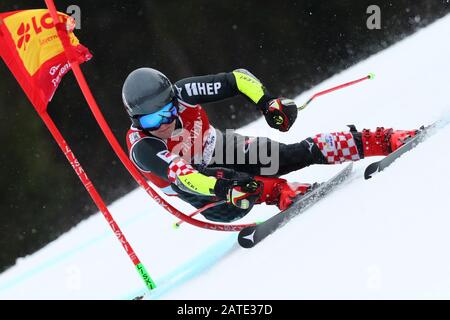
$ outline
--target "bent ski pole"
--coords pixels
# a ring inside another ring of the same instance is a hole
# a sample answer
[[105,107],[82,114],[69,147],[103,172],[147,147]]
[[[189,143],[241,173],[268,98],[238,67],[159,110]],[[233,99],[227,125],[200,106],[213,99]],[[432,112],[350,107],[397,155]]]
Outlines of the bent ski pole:
[[[227,203],[225,202],[227,201],[223,200],[221,201],[220,201],[208,204],[201,208],[189,215],[190,219],[191,218],[207,210],[208,209],[221,205]],[[179,228],[184,221],[182,220],[181,220],[174,224],[174,228],[177,229]]]
[[[156,288],[156,284],[150,276],[146,268],[140,260],[109,211],[105,203],[84,171],[59,130],[46,111],[38,111],[41,118],[51,133],[57,143],[77,174],[96,205],[102,214],[124,249],[131,261],[134,265],[136,270],[146,286],[150,291]],[[54,24],[59,36],[63,33],[61,26],[53,0],[45,0]],[[78,67],[78,63],[72,63],[73,68]]]
[[309,104],[311,102],[316,98],[323,95],[327,94],[340,89],[353,85],[366,80],[371,80],[375,78],[375,73],[371,73],[365,77],[349,82],[343,84],[314,94],[306,103],[299,107],[298,106],[298,111],[304,110]]
[[82,167],[57,127],[46,111],[44,112],[40,111],[38,113],[52,135],[54,139],[64,154],[99,210],[103,215],[107,222],[131,260],[135,267],[138,273],[148,289],[152,290],[156,288],[156,284],[152,279],[147,270],[140,260],[132,247],[121,230],[101,197],[95,188],[92,182],[88,177],[87,174]]
[[[73,57],[71,42],[67,34],[65,25],[62,23],[58,23],[58,34],[72,68],[75,77],[93,115],[110,145],[118,157],[134,179],[146,192],[155,202],[171,214],[188,223],[197,227],[215,231],[234,232],[255,224],[235,224],[213,223],[194,219],[182,212],[178,210],[157,193],[149,184],[141,173],[128,157],[128,156],[123,150],[103,115],[93,95],[87,82],[76,58]],[[56,10],[54,6],[53,0],[44,0],[49,6],[55,10],[49,10],[56,15]]]

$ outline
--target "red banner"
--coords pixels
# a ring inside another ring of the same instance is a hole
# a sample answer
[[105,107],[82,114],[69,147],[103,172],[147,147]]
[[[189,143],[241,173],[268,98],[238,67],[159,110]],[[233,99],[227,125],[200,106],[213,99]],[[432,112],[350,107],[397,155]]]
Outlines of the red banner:
[[[48,10],[42,9],[11,12],[0,14],[0,54],[36,109],[40,112],[45,111],[49,102],[52,98],[63,76],[71,70],[71,65],[67,58],[52,19]],[[71,17],[62,13],[57,13],[68,33],[72,50],[71,56],[80,63],[90,60],[92,56],[88,49],[81,45],[73,33],[74,22]]]

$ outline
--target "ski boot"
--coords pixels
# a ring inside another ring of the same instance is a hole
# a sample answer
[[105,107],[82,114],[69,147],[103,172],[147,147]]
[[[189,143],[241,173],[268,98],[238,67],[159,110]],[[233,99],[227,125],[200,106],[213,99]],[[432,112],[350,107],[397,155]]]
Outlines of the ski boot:
[[285,210],[291,206],[294,201],[297,197],[305,194],[312,189],[313,185],[309,184],[297,183],[289,183],[287,180],[279,178],[255,177],[255,179],[263,184],[263,191],[261,196],[257,203],[265,203],[269,205],[277,205],[281,211]]
[[411,131],[403,130],[393,130],[392,128],[386,129],[382,127],[378,127],[374,133],[367,129],[364,129],[361,134],[362,138],[362,142],[364,157],[373,156],[384,156],[388,155],[402,146],[408,139],[413,137],[417,134],[418,130],[409,130]]

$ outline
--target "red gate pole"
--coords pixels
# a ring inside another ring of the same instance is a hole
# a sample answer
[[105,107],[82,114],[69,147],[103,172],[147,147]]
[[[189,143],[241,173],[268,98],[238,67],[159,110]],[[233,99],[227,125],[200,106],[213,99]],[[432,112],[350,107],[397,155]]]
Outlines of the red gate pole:
[[102,213],[115,235],[122,245],[148,289],[152,290],[152,289],[156,288],[156,285],[150,276],[143,264],[142,264],[124,235],[115,221],[101,197],[74,154],[53,121],[46,111],[38,112],[38,113],[69,162],[91,197],[98,208]]
[[157,193],[148,183],[142,175],[133,164],[121,147],[101,112],[95,99],[80,68],[79,63],[73,57],[70,41],[68,37],[65,25],[58,20],[57,12],[53,0],[44,0],[54,21],[58,34],[70,63],[78,83],[89,106],[94,116],[100,127],[114,151],[129,172],[140,186],[161,206],[176,217],[195,226],[202,228],[219,231],[239,231],[244,228],[249,226],[253,226],[256,224],[250,224],[232,225],[211,223],[194,219],[175,208]]

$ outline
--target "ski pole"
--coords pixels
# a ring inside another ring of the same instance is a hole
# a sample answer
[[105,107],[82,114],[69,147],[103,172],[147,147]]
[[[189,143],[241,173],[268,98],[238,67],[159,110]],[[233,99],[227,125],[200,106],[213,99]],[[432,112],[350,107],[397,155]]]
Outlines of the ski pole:
[[348,82],[337,86],[317,93],[312,96],[306,103],[299,107],[298,106],[298,111],[304,110],[309,104],[311,102],[316,98],[323,95],[327,94],[340,89],[353,85],[366,80],[372,80],[376,77],[374,73],[370,73],[370,74],[363,78]]
[[[194,216],[199,214],[202,212],[206,211],[206,210],[223,204],[227,202],[225,200],[221,200],[223,201],[220,201],[208,204],[201,208],[189,215],[190,218],[194,217]],[[184,221],[182,220],[179,221],[173,225],[174,229],[178,229]]]

